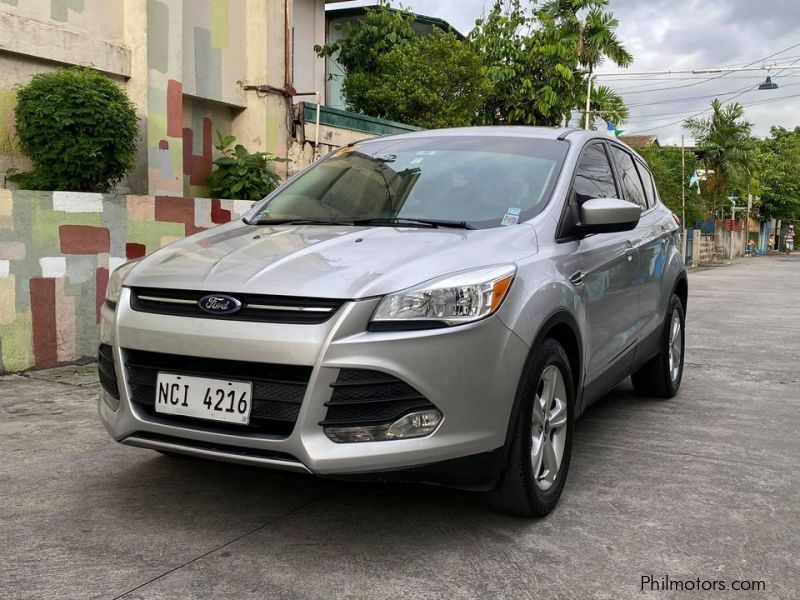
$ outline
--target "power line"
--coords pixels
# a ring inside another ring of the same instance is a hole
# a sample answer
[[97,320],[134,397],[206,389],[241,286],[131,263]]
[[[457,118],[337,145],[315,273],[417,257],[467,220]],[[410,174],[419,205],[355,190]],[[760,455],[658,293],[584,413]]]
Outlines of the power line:
[[[694,114],[689,115],[676,121],[662,125],[640,130],[630,134],[633,135],[665,128],[677,124],[681,123],[687,120],[701,115],[712,110],[712,108],[710,107]],[[740,104],[743,108],[795,98],[800,97],[800,94],[792,94],[784,96],[746,103]],[[740,94],[728,100],[730,101],[741,95]]]
[[[667,124],[638,131],[637,133],[641,133],[666,128],[683,122],[688,119],[694,118],[712,110],[710,107],[689,116]],[[769,59],[795,48],[800,47],[800,42],[799,42],[761,59],[759,59],[744,66],[748,67]],[[749,91],[749,89],[746,89],[726,100],[729,102]],[[730,74],[727,72],[711,78],[704,81],[710,81],[718,79]],[[697,85],[704,82],[700,81],[682,87],[689,87],[693,85]],[[787,97],[782,97],[781,100]]]
[[[706,82],[713,81],[726,76],[729,73],[722,73],[718,75],[690,83],[677,86],[670,86],[658,88],[643,89],[634,91],[628,91],[627,94],[653,92],[660,91],[664,91],[672,89],[682,89],[699,85]],[[800,42],[799,42],[773,54],[744,65],[744,68],[752,66],[760,62],[762,62],[795,48],[800,47]],[[613,74],[608,75],[613,77]]]

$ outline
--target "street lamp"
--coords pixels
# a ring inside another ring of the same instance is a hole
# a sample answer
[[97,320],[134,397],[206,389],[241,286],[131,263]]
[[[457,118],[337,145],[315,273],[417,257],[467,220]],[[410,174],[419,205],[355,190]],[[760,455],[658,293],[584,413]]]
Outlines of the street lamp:
[[758,86],[758,90],[771,90],[778,89],[778,84],[774,83],[769,75],[767,75],[765,82],[764,82]]
[[587,84],[587,93],[584,124],[584,129],[588,130],[590,123],[590,106],[593,83],[598,76],[608,76],[619,77],[647,75],[695,74],[720,74],[736,72],[757,71],[762,71],[766,70],[768,74],[765,81],[758,86],[758,90],[773,90],[778,89],[779,85],[772,81],[769,74],[773,68],[782,70],[793,69],[800,69],[800,65],[792,64],[788,65],[764,65],[757,67],[711,68],[703,69],[675,70],[653,71],[629,71],[613,73],[594,74],[589,77]]

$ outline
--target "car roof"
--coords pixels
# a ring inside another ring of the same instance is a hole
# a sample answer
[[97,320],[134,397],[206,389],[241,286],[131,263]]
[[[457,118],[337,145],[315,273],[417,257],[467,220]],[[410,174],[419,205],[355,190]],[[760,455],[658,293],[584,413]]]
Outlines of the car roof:
[[357,145],[366,144],[375,141],[385,142],[386,141],[440,137],[510,137],[522,139],[565,140],[576,142],[580,145],[592,139],[610,139],[609,137],[598,132],[566,127],[509,126],[476,126],[470,127],[424,130],[376,138],[371,138],[359,141]]

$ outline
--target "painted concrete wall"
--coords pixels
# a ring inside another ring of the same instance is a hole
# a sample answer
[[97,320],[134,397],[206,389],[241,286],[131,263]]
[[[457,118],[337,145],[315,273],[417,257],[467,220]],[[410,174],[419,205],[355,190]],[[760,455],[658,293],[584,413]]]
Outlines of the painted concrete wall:
[[99,330],[99,308],[104,298],[109,272],[127,260],[142,256],[178,239],[236,218],[248,210],[252,202],[242,201],[147,196],[83,194],[64,192],[14,192],[0,189],[0,373],[53,366],[95,356]]
[[[319,92],[323,103],[325,102],[325,91],[326,83],[325,76],[326,60],[317,56],[314,48],[314,44],[323,44],[325,39],[325,0],[293,0],[292,13],[292,47],[293,53],[292,68],[292,84],[298,92]],[[314,97],[305,96],[294,99],[297,101],[312,102]]]
[[[27,83],[32,75],[70,65],[91,65],[109,74],[127,91],[137,108],[141,135],[138,165],[118,190],[158,195],[193,196],[206,194],[205,181],[215,151],[208,146],[218,131],[224,135],[232,133],[252,151],[267,151],[286,158],[290,120],[285,97],[267,96],[243,89],[247,82],[284,88],[284,2],[271,0],[0,0],[0,174],[11,166],[26,170],[30,166],[19,152],[14,135],[13,114],[16,87]],[[319,3],[319,19],[324,13],[324,5]]]
[[[150,194],[159,196],[200,197],[207,195],[206,180],[217,152],[214,148],[217,133],[232,134],[252,152],[263,151],[291,161],[275,165],[282,177],[305,167],[316,156],[323,155],[343,140],[351,141],[370,136],[346,131],[325,136],[316,154],[292,110],[293,100],[278,92],[291,80],[298,91],[325,91],[325,61],[314,54],[313,45],[325,43],[325,0],[292,0],[288,3],[290,29],[294,31],[293,73],[285,73],[285,1],[281,0],[0,0],[0,187],[6,187],[2,175],[9,166],[26,171],[31,165],[18,149],[14,133],[15,87],[27,83],[32,75],[70,65],[91,65],[108,73],[128,93],[136,107],[140,122],[139,159],[136,167],[116,190],[120,193]],[[272,91],[245,90],[247,86],[268,86]],[[294,100],[314,101],[309,96]]]

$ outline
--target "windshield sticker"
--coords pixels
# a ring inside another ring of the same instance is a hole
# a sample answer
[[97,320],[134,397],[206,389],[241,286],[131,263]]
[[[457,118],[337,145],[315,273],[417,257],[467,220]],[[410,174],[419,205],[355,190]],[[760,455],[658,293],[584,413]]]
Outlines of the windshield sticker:
[[434,151],[428,150],[430,151],[417,151],[416,154],[418,156],[431,156],[435,155],[439,152],[438,151]]
[[519,216],[515,215],[505,214],[501,221],[501,225],[504,226],[514,225],[518,223]]
[[509,207],[506,213],[501,221],[501,225],[504,226],[514,225],[518,223],[521,209],[517,207]]
[[408,164],[412,165],[416,165],[421,164],[424,160],[424,158],[422,157],[416,157],[418,158],[415,158]]

